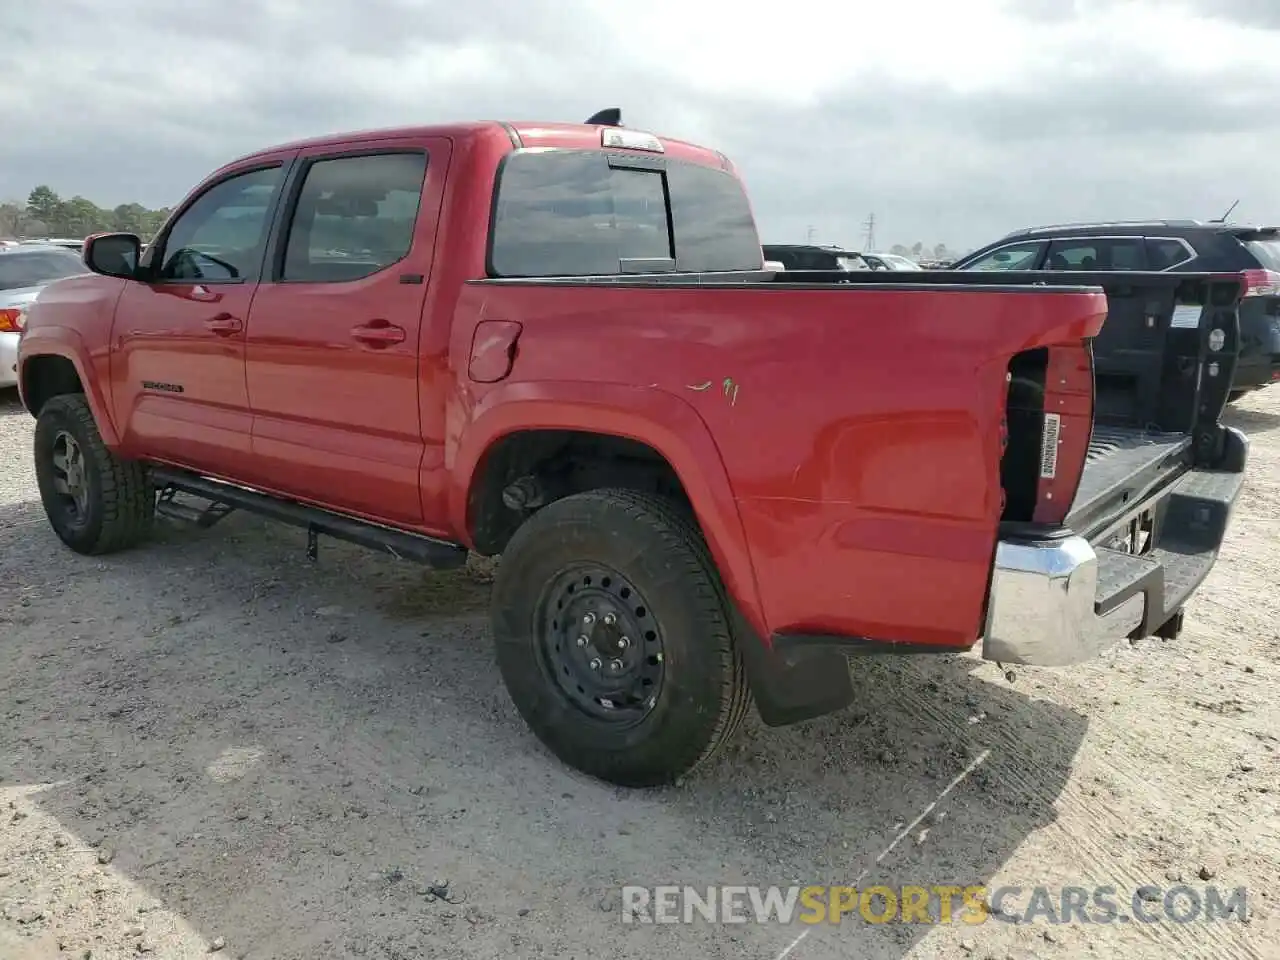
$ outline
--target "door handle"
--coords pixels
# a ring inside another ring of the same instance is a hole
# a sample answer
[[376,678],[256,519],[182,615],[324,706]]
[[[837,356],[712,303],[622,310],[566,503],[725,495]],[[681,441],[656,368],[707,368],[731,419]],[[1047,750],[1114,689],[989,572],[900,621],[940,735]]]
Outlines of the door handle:
[[351,336],[355,339],[371,346],[384,346],[403,342],[406,338],[406,332],[403,328],[389,324],[385,321],[374,321],[369,324],[355,327],[351,329]]
[[228,313],[221,313],[205,321],[206,327],[213,332],[219,334],[229,334],[239,332],[244,328],[241,320]]

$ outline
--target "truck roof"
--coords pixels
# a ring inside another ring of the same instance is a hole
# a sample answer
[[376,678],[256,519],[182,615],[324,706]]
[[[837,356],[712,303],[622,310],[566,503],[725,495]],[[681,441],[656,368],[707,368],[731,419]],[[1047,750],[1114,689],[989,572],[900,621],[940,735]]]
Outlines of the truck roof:
[[[274,145],[239,157],[234,164],[284,151],[329,146],[339,146],[396,138],[443,137],[462,142],[497,138],[508,142],[514,147],[553,147],[565,149],[602,149],[602,131],[614,128],[606,124],[524,121],[472,121],[427,125],[381,128],[328,134]],[[655,136],[661,143],[664,154],[702,165],[733,169],[728,158],[718,151],[688,142],[619,125],[615,128],[632,134]]]

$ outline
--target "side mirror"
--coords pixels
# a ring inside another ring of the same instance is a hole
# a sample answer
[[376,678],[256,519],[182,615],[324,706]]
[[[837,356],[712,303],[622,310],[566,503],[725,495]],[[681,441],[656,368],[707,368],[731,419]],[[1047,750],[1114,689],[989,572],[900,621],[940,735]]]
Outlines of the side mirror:
[[139,236],[129,233],[106,233],[89,237],[84,243],[82,256],[85,264],[92,272],[108,276],[127,279],[134,279],[140,259],[142,246]]

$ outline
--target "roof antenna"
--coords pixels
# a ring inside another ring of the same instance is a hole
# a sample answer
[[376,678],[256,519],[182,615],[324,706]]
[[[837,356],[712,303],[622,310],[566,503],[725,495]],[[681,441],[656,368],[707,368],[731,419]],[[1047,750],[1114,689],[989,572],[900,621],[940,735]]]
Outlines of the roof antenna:
[[617,107],[600,110],[585,121],[585,125],[594,125],[611,126],[615,127],[622,126],[621,121],[621,109]]
[[1238,198],[1227,210],[1221,217],[1214,221],[1209,221],[1212,222],[1225,223],[1226,220],[1238,205],[1240,201]]

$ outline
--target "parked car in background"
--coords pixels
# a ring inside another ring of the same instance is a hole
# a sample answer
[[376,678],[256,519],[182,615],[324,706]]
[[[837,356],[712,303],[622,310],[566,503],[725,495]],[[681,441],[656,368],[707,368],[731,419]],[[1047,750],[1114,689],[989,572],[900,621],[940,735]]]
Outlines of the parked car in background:
[[17,385],[16,365],[19,339],[27,306],[34,300],[40,289],[53,280],[89,272],[80,257],[60,246],[22,243],[0,246],[0,389]]
[[820,270],[853,271],[873,269],[862,254],[833,245],[803,244],[770,244],[763,247],[765,259],[783,264],[785,270]]
[[1188,220],[1154,220],[1067,224],[1021,229],[977,250],[957,262],[952,269],[988,271],[1062,270],[1091,272],[1098,271],[1238,272],[1246,275],[1246,287],[1240,306],[1241,350],[1230,397],[1231,401],[1280,380],[1280,228]]
[[44,240],[40,240],[28,241],[34,243],[57,246],[79,252],[83,250],[84,243],[84,239],[60,238],[51,238]]
[[862,257],[870,266],[874,270],[913,271],[918,271],[923,269],[920,264],[905,257],[895,254],[877,253],[869,254],[863,253]]

